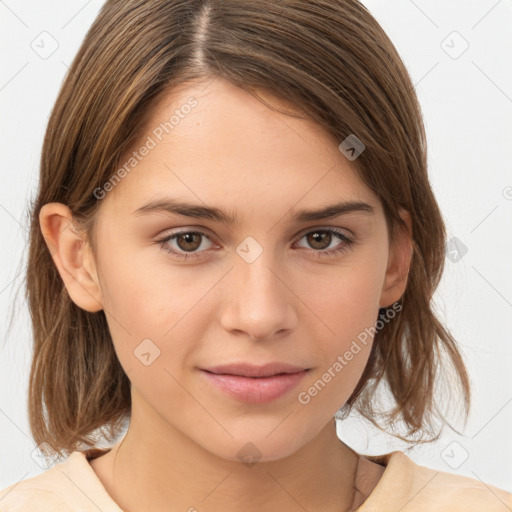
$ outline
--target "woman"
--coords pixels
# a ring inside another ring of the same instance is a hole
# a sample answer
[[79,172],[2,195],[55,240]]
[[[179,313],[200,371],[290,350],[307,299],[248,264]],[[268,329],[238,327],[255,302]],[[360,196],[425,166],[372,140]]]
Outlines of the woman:
[[[400,450],[378,456],[358,454],[337,437],[335,419],[354,409],[381,429],[380,416],[390,428],[401,419],[409,430],[402,438],[414,444],[427,439],[438,411],[434,394],[443,350],[453,363],[452,385],[459,385],[466,413],[470,404],[470,382],[455,340],[434,314],[431,301],[443,270],[446,230],[428,180],[425,137],[420,109],[408,73],[387,35],[358,1],[107,1],[86,37],[61,90],[50,119],[43,148],[39,190],[33,207],[27,280],[35,343],[30,379],[29,411],[33,437],[47,457],[68,455],[67,460],[0,493],[0,510],[125,510],[320,510],[324,511],[417,510],[499,510],[512,504],[512,494],[476,480],[419,466]],[[396,406],[383,414],[376,409],[378,385],[387,385]],[[128,432],[109,450],[96,447],[103,436],[111,441],[128,418]]]

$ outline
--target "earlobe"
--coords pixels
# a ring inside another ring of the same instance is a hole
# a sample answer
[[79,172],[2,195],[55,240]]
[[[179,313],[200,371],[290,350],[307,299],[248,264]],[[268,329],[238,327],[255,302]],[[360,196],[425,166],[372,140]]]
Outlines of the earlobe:
[[388,307],[400,299],[404,293],[406,288],[413,253],[412,238],[412,220],[409,212],[400,208],[399,212],[400,216],[404,221],[407,227],[407,230],[401,226],[397,228],[393,242],[390,248],[388,263],[381,296],[380,307]]
[[39,220],[41,230],[54,262],[71,298],[76,305],[89,312],[96,312],[103,309],[101,291],[99,284],[90,246],[74,224],[71,211],[66,205],[59,203],[47,203],[40,209]]

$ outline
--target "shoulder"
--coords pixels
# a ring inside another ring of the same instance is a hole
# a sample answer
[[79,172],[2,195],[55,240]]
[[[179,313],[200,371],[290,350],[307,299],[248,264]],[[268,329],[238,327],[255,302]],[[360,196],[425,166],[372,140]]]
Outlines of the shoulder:
[[407,455],[399,450],[382,456],[367,456],[368,460],[387,466],[374,490],[358,511],[365,512],[392,509],[398,509],[404,512],[426,512],[441,510],[448,512],[454,511],[475,512],[504,512],[512,509],[512,494],[504,490],[474,478],[433,469],[416,463]]
[[42,512],[47,511],[54,510],[59,512],[69,510],[69,508],[62,508],[62,500],[52,492],[40,489],[28,488],[21,482],[7,487],[0,491],[0,511],[5,512],[30,512],[38,510]]
[[20,481],[0,490],[0,512],[35,512],[55,511],[62,512],[71,510],[57,490],[58,483],[60,479],[56,470],[66,464],[64,462],[45,471],[39,475]]
[[74,451],[64,462],[58,463],[38,475],[20,481],[0,490],[0,512],[97,512],[98,508],[104,512],[121,512],[108,494],[95,474],[87,459],[89,449],[85,452]]

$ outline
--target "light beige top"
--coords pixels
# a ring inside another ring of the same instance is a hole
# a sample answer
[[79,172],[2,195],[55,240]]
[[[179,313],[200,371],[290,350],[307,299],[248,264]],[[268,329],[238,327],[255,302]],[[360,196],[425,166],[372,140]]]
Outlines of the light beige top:
[[[370,460],[386,467],[376,486],[357,512],[456,512],[512,512],[512,494],[506,491],[472,478],[436,470],[417,464],[400,450],[379,456],[364,456]],[[0,512],[123,512],[107,492],[88,461],[109,450],[111,448],[94,448],[84,451],[75,451],[64,461],[56,464],[40,474],[11,485],[0,491]]]

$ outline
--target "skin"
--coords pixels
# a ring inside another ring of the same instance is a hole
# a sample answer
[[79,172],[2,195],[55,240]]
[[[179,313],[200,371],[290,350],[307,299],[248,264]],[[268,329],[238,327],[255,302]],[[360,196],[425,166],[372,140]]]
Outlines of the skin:
[[[122,442],[90,464],[114,500],[126,511],[154,510],[251,511],[313,510],[344,511],[361,503],[376,486],[385,468],[361,456],[357,467],[355,453],[337,437],[333,416],[350,396],[362,374],[371,349],[371,339],[336,376],[307,405],[298,402],[298,394],[313,385],[365,329],[376,324],[379,307],[390,306],[405,292],[412,251],[409,237],[402,229],[391,246],[380,199],[358,178],[350,162],[340,152],[335,141],[315,123],[274,112],[252,96],[220,78],[206,86],[190,83],[167,92],[152,112],[141,142],[192,95],[199,104],[101,200],[96,236],[97,251],[94,255],[83,233],[73,226],[71,213],[64,204],[50,203],[41,208],[40,227],[72,300],[86,311],[104,310],[118,357],[131,382],[132,414],[129,429]],[[198,368],[241,361],[259,365],[278,360],[312,369],[298,387],[273,402],[262,404],[244,403],[231,398],[206,382]],[[190,218],[165,212],[136,216],[131,212],[156,197],[171,197],[238,213],[238,223],[230,227],[214,220]],[[330,219],[297,223],[290,218],[298,209],[314,209],[342,200],[363,201],[372,205],[375,213],[354,212]],[[165,251],[157,241],[179,230],[201,230],[208,236],[190,241],[175,239],[166,244],[183,255],[189,247],[201,256],[187,261]],[[351,237],[358,243],[328,257],[317,254],[346,244],[335,236],[317,240],[306,234],[331,227]],[[142,341],[149,338],[161,352],[147,367],[133,353]],[[248,264],[235,250],[250,235],[262,249],[260,256]],[[252,467],[241,463],[236,453],[249,442],[256,446],[262,457]],[[354,495],[352,485],[356,469],[359,492]],[[402,210],[401,214],[411,231],[410,215]]]

